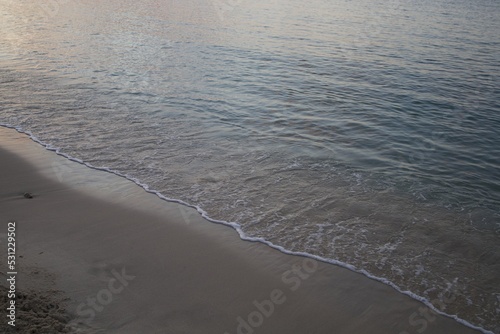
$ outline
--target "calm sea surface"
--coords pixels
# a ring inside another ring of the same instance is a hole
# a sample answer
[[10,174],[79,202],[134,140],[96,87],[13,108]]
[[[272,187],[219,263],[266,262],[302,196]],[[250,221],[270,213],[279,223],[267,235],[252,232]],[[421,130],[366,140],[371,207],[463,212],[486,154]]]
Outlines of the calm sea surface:
[[[0,0],[0,123],[28,131],[44,143],[97,167],[106,167],[126,175],[169,198],[178,199],[205,210],[210,218],[238,224],[245,236],[261,238],[294,252],[304,252],[351,265],[432,301],[437,308],[500,334],[500,89],[500,2],[496,0],[371,1],[367,0],[273,0],[103,1],[81,0]],[[455,298],[442,301],[445,293],[452,293]]]

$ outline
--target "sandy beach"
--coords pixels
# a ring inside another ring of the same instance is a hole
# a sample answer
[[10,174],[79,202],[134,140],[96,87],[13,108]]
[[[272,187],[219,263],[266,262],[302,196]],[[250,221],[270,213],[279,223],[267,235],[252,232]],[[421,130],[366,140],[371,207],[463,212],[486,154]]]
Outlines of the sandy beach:
[[[481,333],[450,318],[435,314],[424,305],[386,285],[340,267],[303,257],[284,254],[262,243],[242,241],[231,228],[206,221],[195,210],[162,200],[128,180],[110,173],[91,169],[46,150],[26,136],[11,129],[0,128],[0,241],[3,249],[0,255],[2,295],[2,333],[209,333],[213,334],[258,333],[324,333],[375,334],[452,333],[456,334]],[[16,264],[15,286],[16,294],[15,328],[9,325],[6,309],[11,301],[7,296],[7,236],[9,224],[15,222]],[[457,296],[443,294],[442,305]]]

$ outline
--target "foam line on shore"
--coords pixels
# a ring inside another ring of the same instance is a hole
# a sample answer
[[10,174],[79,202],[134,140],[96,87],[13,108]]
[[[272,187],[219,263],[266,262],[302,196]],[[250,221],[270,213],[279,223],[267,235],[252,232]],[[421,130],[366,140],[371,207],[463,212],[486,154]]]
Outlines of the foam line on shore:
[[168,197],[155,190],[150,189],[148,185],[143,183],[138,179],[119,172],[107,167],[100,167],[94,166],[80,159],[71,156],[61,151],[61,149],[45,143],[39,139],[29,131],[25,131],[20,127],[9,124],[0,123],[2,127],[16,130],[18,132],[28,136],[32,140],[46,149],[55,153],[71,161],[73,161],[95,170],[107,172],[124,178],[135,183],[149,193],[154,194],[163,200],[173,203],[176,203],[194,209],[205,219],[213,223],[224,225],[233,228],[238,234],[241,240],[253,242],[259,242],[279,251],[286,254],[311,258],[326,263],[338,266],[363,275],[370,279],[383,283],[393,288],[397,291],[414,299],[424,304],[438,314],[452,319],[468,327],[482,332],[486,334],[495,334],[493,332],[472,324],[456,315],[448,314],[436,308],[429,300],[410,291],[402,289],[391,281],[381,277],[374,276],[364,269],[360,269],[350,264],[339,261],[334,259],[330,259],[304,252],[298,252],[289,250],[281,246],[275,244],[265,239],[246,235],[239,223],[214,219],[208,216],[207,212],[200,207],[186,202],[182,200]]

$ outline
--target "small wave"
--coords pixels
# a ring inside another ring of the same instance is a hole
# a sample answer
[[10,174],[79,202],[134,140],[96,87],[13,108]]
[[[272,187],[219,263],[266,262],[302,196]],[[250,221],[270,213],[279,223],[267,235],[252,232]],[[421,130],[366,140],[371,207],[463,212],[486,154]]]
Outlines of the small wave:
[[61,149],[45,143],[39,139],[29,131],[25,131],[21,127],[10,124],[0,123],[2,127],[13,129],[20,133],[27,135],[32,140],[46,149],[55,153],[71,161],[73,161],[95,170],[107,172],[124,178],[143,188],[146,192],[157,195],[159,198],[168,202],[175,203],[194,209],[205,219],[209,222],[227,226],[233,228],[238,234],[241,240],[262,243],[285,254],[310,258],[322,262],[338,266],[363,275],[370,279],[380,282],[389,286],[397,291],[414,299],[422,303],[438,314],[452,319],[468,327],[482,332],[486,334],[496,334],[491,331],[475,325],[455,315],[446,313],[440,310],[433,305],[430,300],[411,291],[402,289],[395,283],[385,278],[376,276],[365,270],[344,262],[304,252],[293,251],[271,242],[263,238],[248,236],[242,229],[241,225],[235,222],[231,222],[212,218],[199,206],[188,203],[182,200],[168,197],[157,191],[151,188],[146,184],[135,178],[107,167],[103,167],[95,166],[80,159],[71,156],[61,151]]

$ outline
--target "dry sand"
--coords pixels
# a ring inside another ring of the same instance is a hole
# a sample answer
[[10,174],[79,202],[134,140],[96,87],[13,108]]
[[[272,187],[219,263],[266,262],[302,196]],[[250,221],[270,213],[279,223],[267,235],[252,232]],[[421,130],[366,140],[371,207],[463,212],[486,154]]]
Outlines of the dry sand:
[[[232,228],[207,222],[194,210],[159,199],[128,180],[109,173],[94,170],[56,155],[11,129],[0,128],[0,271],[1,285],[6,286],[6,247],[7,223],[16,221],[17,265],[17,318],[15,331],[8,326],[6,289],[2,289],[2,320],[0,332],[31,333],[176,333],[232,334],[237,333],[301,334],[326,333],[375,334],[452,333],[457,334],[480,333],[449,318],[434,314],[427,307],[386,285],[340,267],[297,256],[286,255],[261,243],[242,241]],[[33,198],[24,198],[26,192],[32,193]]]

